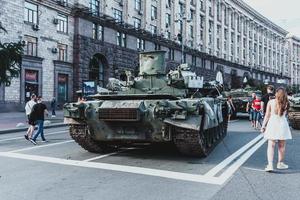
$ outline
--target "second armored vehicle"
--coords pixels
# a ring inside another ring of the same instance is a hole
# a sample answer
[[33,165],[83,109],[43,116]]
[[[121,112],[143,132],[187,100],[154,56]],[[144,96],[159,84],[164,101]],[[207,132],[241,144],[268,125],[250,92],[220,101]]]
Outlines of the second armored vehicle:
[[290,105],[289,111],[288,114],[288,118],[291,126],[295,129],[300,130],[300,94],[295,94],[289,99]]
[[181,153],[193,156],[207,156],[213,149],[225,136],[227,132],[227,107],[219,96],[218,89],[211,85],[207,87],[203,87],[203,78],[198,77],[195,73],[190,70],[187,65],[180,65],[176,70],[165,73],[165,52],[161,51],[140,53],[140,67],[139,76],[135,78],[127,77],[126,87],[116,94],[108,95],[97,95],[93,96],[94,100],[83,102],[65,104],[64,109],[65,123],[69,124],[70,128],[70,134],[75,141],[85,149],[92,152],[103,152],[113,147],[125,145],[133,145],[139,143],[173,143]]

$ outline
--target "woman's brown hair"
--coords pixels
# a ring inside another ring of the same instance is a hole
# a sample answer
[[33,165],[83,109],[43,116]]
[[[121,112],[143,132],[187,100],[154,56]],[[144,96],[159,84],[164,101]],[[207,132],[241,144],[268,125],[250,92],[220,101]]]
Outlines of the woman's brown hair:
[[276,114],[280,116],[282,116],[284,113],[288,108],[289,104],[287,96],[287,92],[286,91],[283,87],[279,87],[276,91],[275,98],[276,96],[277,105],[276,103],[275,114]]

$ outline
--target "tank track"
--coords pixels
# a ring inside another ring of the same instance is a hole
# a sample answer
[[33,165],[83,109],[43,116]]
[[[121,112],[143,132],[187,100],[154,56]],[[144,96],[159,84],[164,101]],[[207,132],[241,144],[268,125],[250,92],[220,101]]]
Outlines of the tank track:
[[103,144],[101,144],[92,139],[92,138],[88,132],[88,129],[86,125],[70,125],[69,129],[70,135],[74,140],[77,143],[83,148],[88,151],[90,152],[97,153],[103,153],[108,151],[109,149],[109,147],[107,145]]
[[291,111],[289,111],[288,116],[289,121],[292,128],[298,130],[300,130],[300,112],[298,111],[299,112],[295,111],[297,112]]
[[209,154],[222,139],[226,136],[227,132],[227,126],[228,122],[224,120],[224,123],[222,123],[217,127],[203,131],[198,132],[194,130],[180,128],[178,127],[173,127],[174,132],[174,136],[173,140],[175,145],[179,151],[180,153],[191,156],[200,157],[205,157],[209,155]]

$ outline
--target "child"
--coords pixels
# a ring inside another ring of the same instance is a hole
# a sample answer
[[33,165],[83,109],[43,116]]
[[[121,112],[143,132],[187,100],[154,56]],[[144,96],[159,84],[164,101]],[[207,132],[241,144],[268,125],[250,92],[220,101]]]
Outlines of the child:
[[262,104],[261,97],[257,95],[253,101],[252,103],[252,107],[254,112],[255,125],[255,129],[259,129],[258,125],[259,125],[262,118],[261,112],[263,107]]

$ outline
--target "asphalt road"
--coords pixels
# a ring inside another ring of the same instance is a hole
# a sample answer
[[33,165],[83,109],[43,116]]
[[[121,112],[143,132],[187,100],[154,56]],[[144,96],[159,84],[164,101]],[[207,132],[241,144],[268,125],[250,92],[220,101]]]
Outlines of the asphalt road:
[[266,200],[281,199],[287,200],[292,199],[299,199],[300,193],[300,147],[300,131],[293,131],[293,140],[288,141],[286,161],[290,166],[288,170],[269,173],[263,171],[266,161],[266,144],[259,133],[251,128],[246,120],[241,120],[230,123],[227,136],[207,158],[191,158],[179,155],[173,148],[153,147],[125,148],[110,154],[100,155],[87,152],[70,139],[66,127],[49,129],[44,131],[49,143],[38,143],[37,147],[24,139],[22,132],[0,135],[0,200],[32,200],[36,199],[49,200],[118,200],[122,199],[139,200],[188,200],[201,199],[222,200],[247,199],[251,200],[260,199]]

